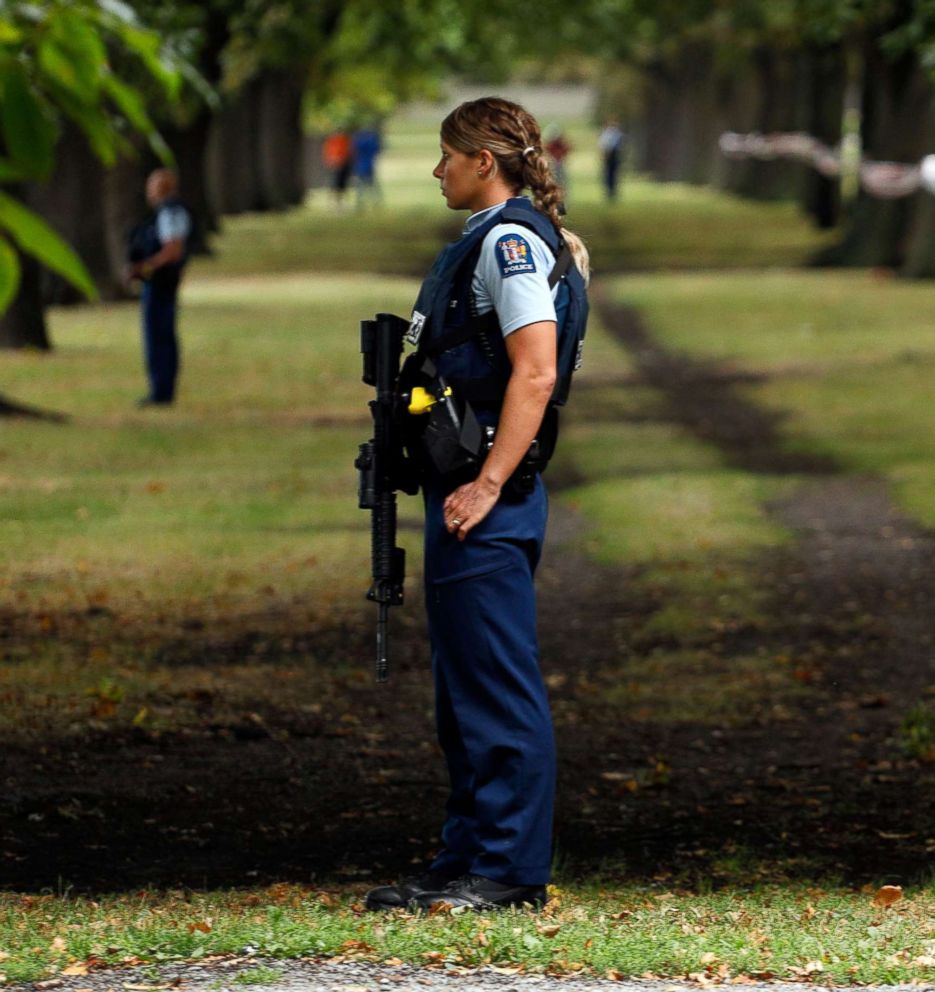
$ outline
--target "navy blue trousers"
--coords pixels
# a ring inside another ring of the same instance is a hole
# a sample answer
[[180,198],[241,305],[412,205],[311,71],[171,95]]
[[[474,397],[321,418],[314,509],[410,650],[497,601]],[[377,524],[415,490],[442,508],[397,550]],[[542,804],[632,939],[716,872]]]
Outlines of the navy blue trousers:
[[451,786],[441,838],[442,849],[431,867],[455,874],[471,872],[505,883],[535,885],[549,882],[555,776],[555,749],[548,700],[539,667],[533,575],[541,552],[547,517],[547,496],[540,478],[532,495],[515,501],[503,498],[462,543],[445,530],[442,505],[447,491],[440,486],[426,485],[425,577],[439,741],[446,757]]
[[179,350],[176,332],[178,281],[164,285],[149,280],[143,284],[141,301],[145,364],[150,386],[149,398],[156,402],[171,403],[174,398],[179,365]]

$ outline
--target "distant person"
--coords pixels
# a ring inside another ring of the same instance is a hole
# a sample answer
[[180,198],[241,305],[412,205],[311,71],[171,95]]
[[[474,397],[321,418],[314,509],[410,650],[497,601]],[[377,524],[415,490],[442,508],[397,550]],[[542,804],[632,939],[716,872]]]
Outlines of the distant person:
[[331,185],[336,205],[341,208],[350,181],[353,162],[353,150],[351,136],[343,129],[331,134],[325,139],[322,150],[322,156],[324,164],[331,172]]
[[146,181],[145,195],[152,212],[146,220],[131,233],[128,255],[128,278],[142,280],[141,311],[145,363],[150,392],[139,401],[138,406],[167,405],[174,401],[179,367],[179,348],[176,328],[178,291],[188,255],[188,244],[192,231],[192,215],[178,198],[178,181],[176,173],[172,169],[160,168],[151,173]]
[[607,200],[612,202],[616,199],[620,168],[622,163],[626,136],[615,120],[610,120],[601,131],[598,138],[598,146],[602,156],[602,165],[603,179]]
[[563,193],[567,195],[567,175],[565,162],[572,149],[572,147],[566,138],[560,125],[554,124],[546,129],[545,136],[546,140],[544,149],[550,160],[553,175],[557,183],[562,189]]
[[376,174],[376,161],[382,149],[380,134],[376,129],[367,127],[356,131],[352,139],[353,174],[355,181],[358,208],[364,207],[367,201],[378,203],[380,199],[380,192]]

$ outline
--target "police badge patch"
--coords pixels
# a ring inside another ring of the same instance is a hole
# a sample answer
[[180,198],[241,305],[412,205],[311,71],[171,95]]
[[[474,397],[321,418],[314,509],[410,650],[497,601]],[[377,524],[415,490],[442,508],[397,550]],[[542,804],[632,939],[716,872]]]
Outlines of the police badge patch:
[[408,343],[417,346],[421,336],[427,316],[413,309],[411,320],[405,338]]
[[517,274],[535,272],[536,268],[529,243],[520,234],[511,234],[498,239],[496,247],[497,256],[501,271],[501,275],[505,278]]

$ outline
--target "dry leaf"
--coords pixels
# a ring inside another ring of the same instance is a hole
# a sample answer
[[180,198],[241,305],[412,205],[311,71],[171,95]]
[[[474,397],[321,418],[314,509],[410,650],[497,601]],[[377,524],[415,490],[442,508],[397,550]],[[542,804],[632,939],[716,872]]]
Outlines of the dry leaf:
[[50,950],[53,952],[61,953],[66,951],[67,947],[66,941],[60,936],[56,936],[53,940],[50,946]]
[[188,931],[191,933],[198,932],[209,933],[213,930],[209,921],[201,921],[188,924]]
[[612,969],[611,969],[606,972],[606,978],[613,981],[623,981],[626,977],[625,973]]
[[60,974],[67,976],[82,976],[88,974],[89,968],[86,963],[76,962],[62,970]]
[[886,885],[880,888],[875,894],[873,900],[873,904],[878,906],[887,907],[891,906],[902,898],[903,891],[901,886]]
[[561,925],[557,924],[552,925],[541,925],[536,927],[537,931],[540,935],[551,938],[557,935],[561,929]]

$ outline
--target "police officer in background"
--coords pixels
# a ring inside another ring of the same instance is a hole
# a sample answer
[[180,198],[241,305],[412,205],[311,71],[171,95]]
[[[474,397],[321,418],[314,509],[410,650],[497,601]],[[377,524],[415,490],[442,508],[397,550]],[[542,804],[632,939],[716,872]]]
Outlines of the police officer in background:
[[[461,104],[441,124],[441,158],[434,171],[449,209],[470,211],[461,239],[443,250],[422,287],[410,327],[410,340],[432,357],[440,375],[470,402],[481,424],[494,427],[493,443],[475,479],[448,477],[428,466],[422,480],[425,504],[425,576],[439,740],[446,757],[451,785],[439,852],[423,875],[369,891],[365,902],[372,911],[402,907],[427,909],[438,903],[480,909],[545,904],[550,874],[555,761],[551,715],[539,666],[533,577],[544,539],[548,498],[537,471],[519,488],[511,483],[545,428],[557,378],[557,344],[569,306],[567,278],[552,278],[557,257],[564,257],[584,295],[588,255],[579,239],[562,229],[558,209],[563,195],[551,174],[536,120],[518,104],[492,97]],[[466,336],[459,332],[474,320],[494,333]]]
[[178,198],[178,180],[175,171],[161,167],[148,176],[145,191],[147,202],[152,209],[150,217],[130,234],[128,278],[142,280],[141,310],[145,364],[150,386],[149,393],[139,401],[139,406],[168,405],[174,401],[179,364],[179,348],[176,328],[178,291],[184,266],[187,260],[187,246],[192,230],[191,215]]

